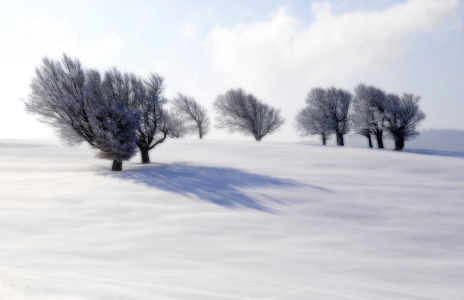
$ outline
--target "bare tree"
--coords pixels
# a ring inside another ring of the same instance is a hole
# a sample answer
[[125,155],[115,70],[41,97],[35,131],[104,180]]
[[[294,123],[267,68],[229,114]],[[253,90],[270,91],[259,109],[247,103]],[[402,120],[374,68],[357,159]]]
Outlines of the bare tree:
[[167,99],[163,98],[162,95],[165,88],[163,77],[157,74],[151,74],[148,78],[144,80],[134,75],[131,76],[131,87],[132,91],[131,100],[131,106],[133,110],[137,112],[140,116],[138,127],[135,134],[137,146],[140,148],[142,163],[150,163],[149,151],[158,145],[164,142],[169,132],[169,126],[166,111],[163,107],[167,102]]
[[367,130],[369,127],[370,132],[376,137],[378,148],[384,148],[383,141],[385,125],[386,125],[385,105],[387,105],[387,101],[385,92],[372,86],[367,86],[361,83],[355,89],[355,93],[356,103],[358,107],[360,106],[369,113],[365,115],[362,113],[357,116],[356,130],[358,133]]
[[36,69],[36,77],[32,79],[31,88],[32,92],[25,103],[27,112],[39,115],[41,121],[50,125],[64,142],[71,146],[87,142],[94,148],[98,150],[97,157],[113,160],[113,171],[122,171],[122,161],[128,160],[136,154],[135,132],[139,118],[138,114],[129,107],[130,81],[130,75],[122,74],[114,69],[106,72],[103,81],[99,72],[95,70],[84,70],[77,59],[72,59],[64,54],[61,62],[47,58],[43,58],[43,65]]
[[353,111],[350,117],[351,122],[354,130],[357,134],[364,136],[368,139],[369,148],[373,148],[372,139],[371,137],[372,133],[372,127],[371,120],[372,115],[371,108],[367,102],[355,97],[353,100]]
[[312,118],[313,116],[313,122],[322,122],[324,128],[328,128],[330,131],[335,133],[337,138],[337,146],[344,146],[344,135],[349,132],[349,121],[348,114],[352,97],[351,93],[347,91],[333,87],[325,89],[319,88],[313,88],[308,94],[306,99],[307,107],[308,109],[313,111]]
[[320,135],[323,145],[326,145],[326,141],[330,139],[331,135],[334,133],[333,129],[328,126],[329,123],[324,113],[319,112],[316,108],[309,106],[299,110],[295,120],[295,126],[298,134],[302,136],[315,135]]
[[420,109],[418,103],[420,100],[420,96],[405,93],[400,98],[398,95],[392,94],[387,94],[388,103],[385,107],[385,113],[387,121],[387,125],[386,127],[387,133],[395,142],[395,150],[402,150],[404,147],[404,142],[415,138],[419,133],[415,128],[427,117]]
[[214,103],[214,108],[218,114],[216,128],[225,129],[231,132],[240,132],[246,135],[253,135],[256,141],[260,141],[263,137],[276,131],[286,122],[281,116],[281,109],[276,109],[266,104],[259,100],[251,94],[247,94],[241,89],[233,90],[232,88],[223,95],[218,96]]
[[173,138],[179,138],[183,137],[188,134],[189,131],[186,125],[186,121],[180,113],[175,111],[171,111],[168,115],[169,127],[169,136]]
[[207,112],[207,109],[200,105],[194,98],[185,96],[179,93],[177,97],[173,99],[172,104],[175,111],[181,115],[184,120],[191,124],[186,127],[190,133],[198,133],[201,140],[208,132],[210,127],[210,119]]

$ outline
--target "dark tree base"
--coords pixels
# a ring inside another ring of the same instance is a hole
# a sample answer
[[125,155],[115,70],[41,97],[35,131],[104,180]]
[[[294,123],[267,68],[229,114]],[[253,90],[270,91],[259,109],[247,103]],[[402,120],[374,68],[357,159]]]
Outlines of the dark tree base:
[[145,164],[150,163],[149,150],[145,150],[141,149],[142,164]]
[[372,140],[370,136],[368,138],[369,148],[373,148]]
[[112,171],[122,171],[122,161],[118,161],[114,160],[112,166]]
[[382,135],[376,135],[377,140],[378,148],[383,149],[384,147],[383,143],[383,139]]
[[396,141],[395,142],[395,150],[398,151],[402,150],[404,147],[404,140],[398,140]]

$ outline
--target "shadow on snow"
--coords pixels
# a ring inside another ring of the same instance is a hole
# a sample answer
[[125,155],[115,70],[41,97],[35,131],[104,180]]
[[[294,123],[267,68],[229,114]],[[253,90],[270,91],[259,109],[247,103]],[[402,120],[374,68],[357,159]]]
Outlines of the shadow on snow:
[[401,151],[406,152],[419,154],[428,155],[442,156],[451,157],[464,158],[464,153],[460,152],[448,151],[432,150],[422,149],[404,149]]
[[[298,187],[307,186],[292,180],[280,179],[263,175],[248,173],[238,169],[219,167],[211,167],[190,165],[182,163],[175,164],[158,164],[137,169],[114,173],[106,173],[104,175],[131,181],[151,187],[188,196],[194,195],[200,199],[206,201],[219,205],[231,208],[241,208],[254,209],[274,213],[275,211],[267,207],[257,200],[247,195],[243,190],[244,188],[267,187]],[[325,191],[330,191],[323,188],[315,186],[309,186],[313,188]],[[264,195],[265,197],[280,203],[281,202],[270,197]]]

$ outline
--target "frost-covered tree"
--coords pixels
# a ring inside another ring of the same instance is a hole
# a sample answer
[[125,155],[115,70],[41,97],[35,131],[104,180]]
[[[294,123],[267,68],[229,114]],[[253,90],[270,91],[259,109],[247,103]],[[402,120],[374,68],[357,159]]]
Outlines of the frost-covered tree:
[[131,108],[141,116],[138,125],[135,135],[136,137],[136,142],[141,154],[142,163],[150,163],[149,151],[158,145],[164,142],[169,133],[169,128],[167,112],[164,106],[168,101],[162,95],[165,88],[164,84],[164,80],[159,74],[151,74],[148,78],[144,80],[134,75],[131,75],[131,87],[132,91],[131,98]]
[[[355,89],[355,98],[357,99],[355,102],[357,106],[369,112],[368,114],[361,113],[356,116],[355,130],[357,133],[364,132],[368,129],[376,137],[378,148],[384,148],[383,143],[384,131],[386,123],[385,106],[387,103],[387,98],[385,92],[375,87],[366,85],[361,83]],[[368,134],[362,134],[366,136]]]
[[323,128],[327,128],[331,132],[335,133],[337,140],[337,146],[344,146],[344,135],[349,132],[349,118],[348,114],[352,98],[352,94],[347,91],[333,87],[325,89],[321,88],[313,88],[308,94],[306,99],[307,109],[312,111],[313,122],[318,123],[322,123]]
[[[97,157],[105,159],[113,160],[113,171],[122,171],[122,162],[128,160],[134,156],[136,152],[134,145],[136,141],[135,137],[135,133],[140,115],[138,112],[133,110],[130,105],[131,98],[130,83],[130,74],[126,73],[122,73],[116,69],[112,69],[105,72],[102,84],[102,92],[100,101],[97,100],[97,81],[90,90],[95,97],[94,112],[95,120],[93,124],[94,131],[96,135],[95,143],[98,150]],[[93,73],[98,74],[94,70]]]
[[416,129],[419,124],[427,117],[420,109],[418,103],[420,100],[420,96],[405,93],[400,97],[394,94],[387,94],[387,101],[388,105],[385,106],[385,114],[387,121],[386,129],[387,135],[393,139],[395,143],[395,150],[402,150],[404,147],[404,142],[415,138],[419,133]]
[[210,127],[210,119],[208,115],[207,109],[199,104],[194,98],[186,96],[180,93],[179,93],[177,97],[173,99],[172,104],[174,111],[180,114],[183,120],[187,122],[187,128],[189,133],[198,133],[201,140],[208,132]]
[[220,129],[225,129],[229,132],[240,132],[246,135],[252,135],[259,142],[263,137],[276,131],[286,122],[281,116],[281,109],[276,109],[261,101],[251,94],[246,94],[245,90],[239,89],[235,90],[231,89],[223,95],[218,96],[214,103],[214,108],[218,115],[216,127]]
[[298,111],[297,115],[295,118],[295,128],[297,129],[297,133],[301,136],[316,135],[320,135],[323,145],[326,145],[326,141],[330,139],[332,134],[334,133],[333,129],[329,127],[329,123],[325,115],[319,111],[314,107],[308,106]]
[[355,97],[353,100],[353,106],[352,113],[350,117],[351,123],[352,123],[352,127],[357,134],[364,136],[368,139],[368,144],[370,148],[373,148],[372,139],[371,137],[372,133],[371,115],[372,116],[371,108],[366,101],[361,100]]
[[31,83],[31,93],[25,102],[27,112],[40,115],[40,121],[49,124],[55,131],[63,142],[71,146],[87,142],[97,151],[97,157],[113,160],[113,171],[122,171],[122,161],[128,160],[136,154],[135,132],[140,116],[129,107],[130,82],[128,74],[122,74],[115,70],[106,71],[103,79],[97,70],[84,70],[77,59],[72,59],[64,54],[61,62],[47,58],[43,58],[43,64],[36,69],[36,74]]
[[173,110],[168,114],[169,128],[169,136],[173,138],[179,138],[183,137],[189,133],[189,131],[186,124],[186,121],[180,113]]

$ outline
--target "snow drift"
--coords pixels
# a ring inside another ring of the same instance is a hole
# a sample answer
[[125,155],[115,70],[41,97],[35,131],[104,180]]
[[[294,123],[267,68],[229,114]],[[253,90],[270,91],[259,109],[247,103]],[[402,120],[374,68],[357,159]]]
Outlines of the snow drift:
[[464,293],[464,159],[371,149],[326,147],[300,144],[182,140],[170,140],[152,152],[152,165],[141,165],[139,156],[127,163],[123,172],[111,173],[109,162],[95,159],[93,151],[85,147],[69,148],[54,143],[1,141],[0,149],[0,299],[11,299],[274,299],[460,299]]

